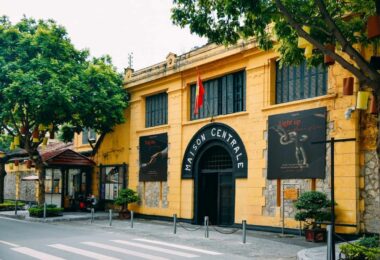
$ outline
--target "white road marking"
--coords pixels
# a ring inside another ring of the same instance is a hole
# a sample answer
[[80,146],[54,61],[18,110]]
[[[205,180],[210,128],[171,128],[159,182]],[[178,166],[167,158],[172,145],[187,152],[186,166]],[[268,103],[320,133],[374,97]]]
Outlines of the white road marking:
[[56,257],[56,256],[41,252],[25,247],[18,247],[14,248],[11,248],[11,250],[13,250],[19,253],[21,253],[37,259],[44,260],[64,260],[64,258]]
[[88,257],[89,258],[101,260],[119,260],[119,258],[116,258],[108,256],[101,254],[95,253],[90,251],[77,248],[60,244],[53,244],[48,246],[65,251],[76,254]]
[[84,244],[100,248],[116,252],[123,253],[129,255],[131,255],[146,259],[153,260],[168,260],[168,259],[161,257],[156,256],[142,253],[121,248],[108,245],[95,242],[81,242]]
[[6,241],[0,240],[0,243],[14,247],[21,247],[19,245],[11,243]]
[[133,240],[145,242],[149,243],[162,245],[170,247],[178,248],[186,250],[198,252],[211,255],[221,255],[223,254],[218,252],[206,250],[191,247],[180,245],[174,244],[158,241],[151,240],[145,239],[135,239]]
[[190,258],[199,257],[199,256],[182,252],[172,250],[158,247],[152,246],[136,243],[131,242],[123,240],[111,240],[111,241],[122,244],[147,249],[149,250],[161,252],[174,255]]

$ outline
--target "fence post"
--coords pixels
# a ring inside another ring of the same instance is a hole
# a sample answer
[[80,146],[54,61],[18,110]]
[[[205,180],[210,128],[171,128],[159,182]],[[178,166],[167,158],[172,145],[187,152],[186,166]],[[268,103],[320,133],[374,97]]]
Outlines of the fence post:
[[132,225],[129,227],[133,228],[134,220],[134,213],[135,212],[131,211],[131,221],[130,225]]
[[332,260],[332,256],[331,243],[331,238],[333,234],[332,233],[332,227],[331,225],[327,225],[327,260]]
[[91,208],[91,223],[93,223],[94,219],[94,208]]
[[44,205],[43,214],[44,221],[46,221],[46,215],[47,211],[46,213],[47,209],[47,205],[45,201]]
[[173,214],[173,222],[174,228],[173,233],[176,234],[177,230],[177,226],[176,228],[177,222],[177,215],[175,214]]
[[112,226],[112,209],[109,209],[109,226]]
[[246,220],[243,220],[242,223],[242,232],[243,234],[242,241],[244,245],[246,242]]
[[204,219],[205,233],[205,238],[209,238],[209,217],[207,216],[206,215]]
[[15,205],[15,215],[17,215],[17,211],[18,201],[16,198]]

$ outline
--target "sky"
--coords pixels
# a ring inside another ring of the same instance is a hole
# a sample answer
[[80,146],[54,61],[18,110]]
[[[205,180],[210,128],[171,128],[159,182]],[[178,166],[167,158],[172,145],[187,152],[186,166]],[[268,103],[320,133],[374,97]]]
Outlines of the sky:
[[37,19],[53,19],[59,24],[65,27],[71,40],[78,49],[89,49],[91,54],[96,57],[106,54],[111,56],[114,64],[121,73],[128,65],[128,55],[133,53],[132,67],[137,70],[156,64],[165,60],[167,55],[172,52],[178,55],[189,51],[193,48],[206,44],[207,40],[191,34],[188,28],[183,29],[172,24],[170,17],[170,10],[172,6],[172,0],[54,0],[0,0],[0,15],[7,15],[14,24],[23,17],[23,15]]

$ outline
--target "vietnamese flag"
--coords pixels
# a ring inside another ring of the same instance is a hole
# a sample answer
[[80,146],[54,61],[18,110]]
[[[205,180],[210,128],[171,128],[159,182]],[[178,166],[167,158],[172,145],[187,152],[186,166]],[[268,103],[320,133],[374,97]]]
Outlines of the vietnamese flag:
[[196,88],[195,103],[194,110],[194,114],[197,115],[199,111],[199,108],[202,107],[203,103],[204,94],[205,92],[202,81],[199,74],[198,73]]

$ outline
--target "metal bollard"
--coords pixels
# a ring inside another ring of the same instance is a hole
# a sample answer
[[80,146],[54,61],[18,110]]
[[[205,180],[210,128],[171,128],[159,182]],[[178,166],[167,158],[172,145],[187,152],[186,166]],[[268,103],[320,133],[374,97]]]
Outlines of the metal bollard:
[[17,213],[18,201],[16,198],[15,205],[15,215],[17,215]]
[[109,209],[109,226],[112,226],[112,209]]
[[208,216],[205,216],[204,220],[205,232],[205,238],[209,238],[209,220]]
[[327,260],[330,260],[334,259],[332,257],[331,242],[331,238],[333,234],[332,233],[332,227],[331,225],[327,225],[327,253]]
[[302,236],[302,224],[300,220],[299,225],[300,228],[299,229],[299,236]]
[[243,220],[242,223],[242,241],[244,245],[246,242],[246,220]]
[[94,219],[94,208],[91,208],[91,223],[93,223]]
[[174,228],[173,233],[176,234],[177,230],[177,225],[176,227],[177,223],[177,215],[175,214],[173,214],[173,220]]
[[47,205],[45,201],[44,205],[43,214],[44,221],[46,221],[46,215],[47,211],[46,213],[47,209]]
[[131,228],[133,228],[134,220],[134,213],[135,212],[131,211]]

